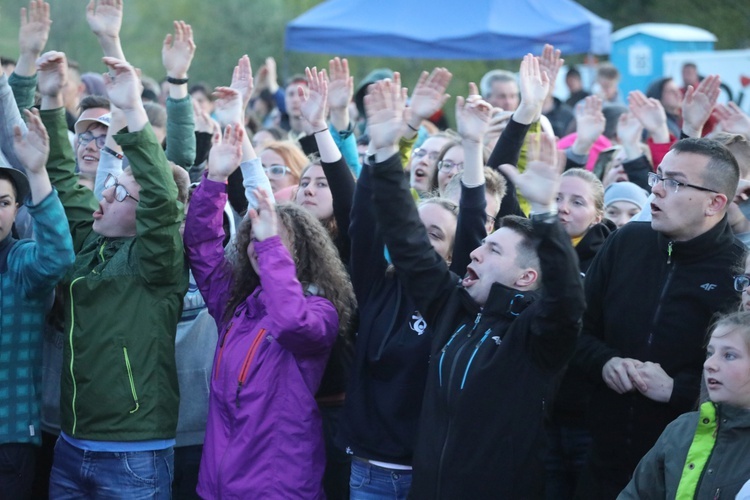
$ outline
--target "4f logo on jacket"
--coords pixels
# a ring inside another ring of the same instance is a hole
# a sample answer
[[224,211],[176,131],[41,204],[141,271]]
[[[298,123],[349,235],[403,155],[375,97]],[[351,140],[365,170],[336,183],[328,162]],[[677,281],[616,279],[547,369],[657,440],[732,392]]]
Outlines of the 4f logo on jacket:
[[415,311],[412,316],[412,318],[409,324],[410,328],[419,335],[423,334],[427,326],[426,322],[418,311]]
[[706,291],[711,291],[715,289],[717,286],[716,284],[706,283],[703,284],[699,286]]

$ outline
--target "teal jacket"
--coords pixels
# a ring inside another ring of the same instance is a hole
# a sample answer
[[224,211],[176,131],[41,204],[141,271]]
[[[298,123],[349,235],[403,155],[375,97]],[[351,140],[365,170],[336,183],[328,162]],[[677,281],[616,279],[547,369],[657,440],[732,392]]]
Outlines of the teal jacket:
[[183,205],[177,201],[177,190],[164,153],[149,125],[139,132],[116,134],[115,139],[129,159],[134,177],[141,187],[136,215],[136,237],[108,238],[92,232],[93,212],[99,207],[93,192],[77,184],[73,154],[67,135],[64,110],[41,111],[41,116],[50,136],[49,174],[60,195],[67,216],[76,254],[75,264],[65,280],[65,337],[61,386],[61,426],[64,433],[79,439],[117,441],[137,441],[174,438],[177,421],[179,395],[174,352],[176,325],[180,317],[188,282],[179,227],[183,219]]
[[73,263],[75,257],[62,206],[55,191],[36,205],[26,204],[34,224],[35,241],[29,240],[14,241],[10,235],[0,242],[0,444],[11,443],[28,443],[41,444],[40,418],[42,341],[44,320],[49,302],[50,294],[58,282]]
[[684,414],[668,425],[654,446],[644,457],[638,465],[631,481],[619,496],[617,500],[642,499],[695,499],[699,500],[734,499],[743,486],[750,484],[750,410],[708,402],[701,405],[701,410]]

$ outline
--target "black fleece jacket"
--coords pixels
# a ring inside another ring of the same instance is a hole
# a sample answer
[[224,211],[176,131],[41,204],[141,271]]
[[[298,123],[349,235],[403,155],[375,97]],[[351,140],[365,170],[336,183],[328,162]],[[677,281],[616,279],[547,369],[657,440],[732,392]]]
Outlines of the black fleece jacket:
[[[693,409],[698,401],[707,329],[715,313],[737,310],[739,295],[732,287],[733,270],[741,263],[745,248],[734,237],[725,217],[714,228],[687,242],[673,242],[651,228],[650,223],[630,222],[609,237],[595,258],[586,276],[585,285],[587,308],[582,332],[572,364],[579,366],[595,384],[588,419],[598,456],[605,461],[600,467],[632,472],[640,459],[654,444],[666,425],[681,414]],[[602,379],[602,367],[615,356],[659,363],[675,383],[669,403],[658,403],[636,392],[620,395],[606,386]]]
[[534,223],[544,288],[543,292],[521,292],[494,283],[485,309],[480,308],[457,282],[444,263],[430,248],[430,243],[413,204],[398,160],[396,156],[372,167],[374,198],[379,227],[407,293],[433,328],[430,361],[413,465],[414,469],[411,497],[421,499],[535,498],[542,495],[541,469],[542,429],[544,398],[550,381],[572,353],[584,307],[583,288],[573,247],[558,222]]

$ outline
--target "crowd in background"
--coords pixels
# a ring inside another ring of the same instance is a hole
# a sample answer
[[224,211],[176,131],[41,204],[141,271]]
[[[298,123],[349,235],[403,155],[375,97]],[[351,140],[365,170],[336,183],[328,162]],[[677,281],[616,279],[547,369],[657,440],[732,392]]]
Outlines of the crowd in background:
[[[450,70],[440,67],[423,73],[410,89],[398,73],[382,67],[355,84],[346,59],[332,58],[327,69],[308,68],[281,83],[273,57],[255,69],[240,49],[234,72],[216,89],[189,80],[191,63],[201,37],[185,21],[175,21],[162,46],[163,80],[157,81],[132,66],[120,41],[123,0],[90,0],[84,16],[103,54],[102,68],[82,68],[46,43],[52,25],[47,2],[32,0],[20,12],[18,58],[4,58],[0,84],[0,498],[322,498],[343,499],[576,498],[750,498],[750,312],[750,210],[750,117],[734,103],[718,104],[722,75],[701,75],[693,63],[683,66],[683,83],[665,78],[622,96],[616,67],[602,62],[589,90],[574,65],[564,75],[570,98],[564,102],[553,95],[564,60],[552,45],[524,57],[517,72],[490,70],[449,105]],[[456,107],[453,127],[443,114],[448,105]]]

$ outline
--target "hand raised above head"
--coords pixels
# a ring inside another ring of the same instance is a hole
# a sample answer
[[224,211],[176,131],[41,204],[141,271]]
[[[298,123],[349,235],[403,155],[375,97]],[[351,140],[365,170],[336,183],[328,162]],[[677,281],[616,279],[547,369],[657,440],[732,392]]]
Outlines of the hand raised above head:
[[225,182],[232,173],[236,170],[240,163],[242,158],[242,144],[244,133],[244,127],[238,122],[226,126],[223,136],[219,131],[215,133],[212,140],[212,147],[209,153],[208,162],[208,173],[207,177],[211,180],[218,182]]
[[549,95],[554,90],[555,84],[559,71],[564,63],[564,59],[561,58],[561,51],[550,44],[545,44],[541,56],[536,58],[538,59],[541,70],[546,73],[550,82]]
[[383,80],[370,85],[367,96],[365,96],[365,109],[367,114],[368,128],[372,144],[375,149],[394,147],[399,140],[405,105],[406,93],[400,86],[389,80]]
[[20,14],[19,46],[21,54],[27,54],[35,58],[40,55],[46,44],[49,36],[50,28],[52,22],[50,18],[50,7],[48,3],[42,0],[30,0],[28,8],[21,8]]
[[192,27],[183,21],[174,20],[174,34],[167,34],[164,40],[162,51],[162,61],[168,77],[179,79],[187,78],[189,69],[196,50],[196,46],[193,37]]
[[350,103],[353,97],[354,89],[353,77],[350,76],[348,62],[347,58],[341,59],[337,57],[329,61],[329,70],[330,80],[328,83],[328,101],[331,108],[346,108]]
[[577,139],[592,144],[603,134],[605,128],[606,122],[602,109],[602,100],[597,96],[587,96],[582,105],[577,106],[575,115],[576,119],[576,129]]
[[721,129],[726,132],[731,133],[744,135],[747,140],[750,140],[750,117],[745,113],[733,102],[729,102],[727,105],[717,104],[715,109]]
[[659,100],[652,98],[647,98],[641,91],[633,91],[628,94],[628,103],[630,111],[641,123],[651,136],[656,143],[665,143],[669,141],[669,131],[667,125],[667,119],[666,112]]
[[36,108],[31,111],[24,110],[28,129],[25,136],[19,126],[14,126],[14,150],[26,169],[28,173],[38,173],[44,170],[49,154],[49,136],[39,116],[39,112]]
[[213,93],[214,99],[214,114],[221,127],[233,123],[242,123],[244,118],[243,113],[243,103],[241,95],[239,91],[233,88],[227,87],[216,87]]
[[701,81],[697,88],[688,87],[683,98],[682,104],[683,132],[690,137],[701,137],[703,127],[708,120],[716,104],[720,91],[720,79],[718,75],[709,75]]
[[309,123],[312,133],[322,130],[326,127],[326,122],[328,91],[328,85],[325,73],[324,71],[317,71],[316,67],[311,68],[307,67],[305,71],[306,78],[308,83],[307,89],[301,86],[297,86],[297,91],[301,101],[300,110],[303,119]]
[[252,234],[254,239],[258,241],[263,241],[268,238],[278,235],[278,219],[275,208],[275,205],[268,193],[261,189],[253,189],[254,197],[258,200],[258,209],[249,209],[248,216],[252,222]]
[[529,53],[522,60],[519,72],[519,83],[521,98],[520,104],[515,112],[514,119],[518,122],[524,124],[529,124],[539,119],[544,102],[550,89],[550,78],[546,71],[541,67],[539,60]]
[[533,212],[545,212],[550,211],[554,208],[560,182],[561,169],[557,160],[558,153],[555,139],[547,134],[529,134],[528,161],[525,171],[521,173],[512,165],[501,165],[500,168],[517,187],[519,191],[530,203]]
[[97,37],[119,38],[123,14],[123,0],[90,0],[87,6],[86,18],[90,28]]
[[452,78],[452,74],[445,68],[438,68],[433,69],[432,73],[422,72],[412,94],[409,106],[413,118],[421,121],[427,119],[443,107],[450,95],[446,93],[447,88]]
[[238,64],[234,67],[230,88],[238,91],[241,97],[242,109],[243,114],[248,104],[253,92],[254,84],[254,80],[252,74],[252,69],[249,57],[245,54],[238,60]]
[[68,72],[68,66],[66,57],[63,52],[50,51],[43,54],[37,59],[36,63],[38,75],[38,89],[42,96],[56,96],[60,94],[63,87],[67,84]]
[[140,78],[136,69],[126,61],[110,57],[105,57],[101,60],[109,67],[109,72],[104,74],[104,78],[108,96],[111,102],[125,112],[142,106],[141,100],[142,86]]
[[469,85],[469,96],[465,98],[458,96],[456,102],[456,118],[458,133],[465,140],[481,143],[489,125],[492,112],[492,106],[481,98],[475,83],[471,82]]

